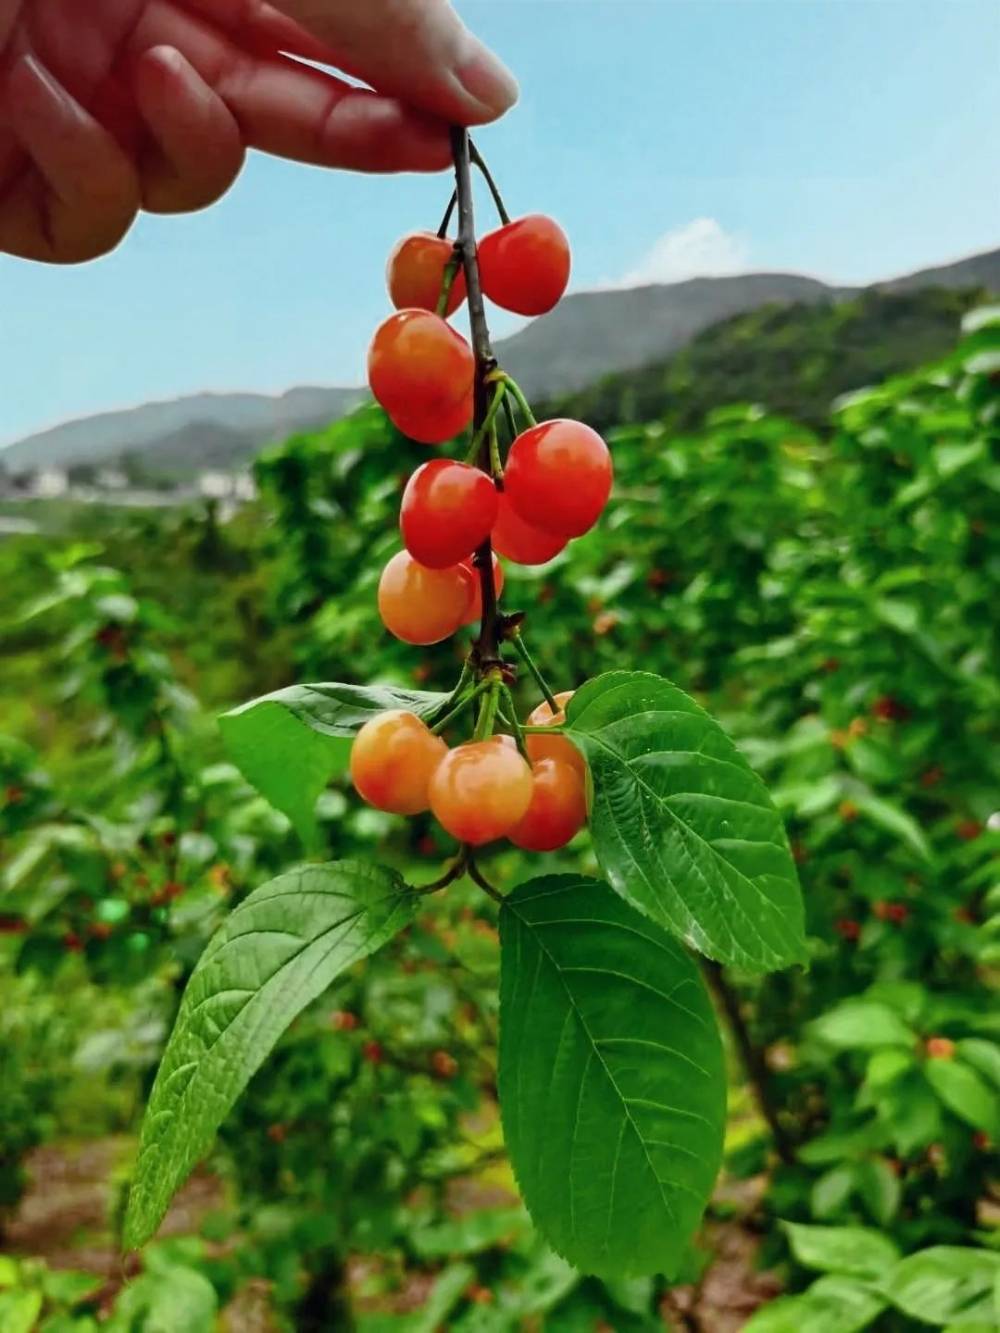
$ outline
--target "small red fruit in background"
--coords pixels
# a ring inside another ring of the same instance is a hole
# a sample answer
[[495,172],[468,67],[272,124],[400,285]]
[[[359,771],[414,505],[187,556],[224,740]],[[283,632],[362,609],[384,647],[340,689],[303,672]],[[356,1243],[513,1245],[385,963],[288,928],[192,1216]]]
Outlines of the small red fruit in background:
[[479,242],[478,251],[483,292],[498,306],[522,315],[539,316],[553,309],[565,292],[569,281],[571,266],[570,246],[566,235],[556,222],[547,216],[535,214],[515,220],[488,234]]
[[383,1049],[380,1043],[376,1041],[369,1041],[363,1046],[362,1051],[363,1056],[366,1061],[373,1064],[380,1064],[383,1059]]
[[428,787],[434,771],[447,755],[447,746],[441,738],[433,735],[422,720],[406,710],[390,710],[368,721],[357,733],[351,749],[350,770],[353,783],[360,796],[369,804],[381,810],[402,815],[412,815],[428,809]]
[[356,1015],[349,1011],[335,1011],[330,1018],[330,1026],[334,1031],[347,1032],[355,1030],[358,1026],[359,1021]]
[[497,517],[498,494],[490,477],[479,469],[463,462],[441,458],[422,464],[407,483],[402,500],[400,526],[405,546],[414,559],[427,568],[442,569],[457,564],[473,553],[489,536]]
[[[586,775],[586,765],[583,755],[569,740],[558,734],[550,736],[536,733],[525,736],[525,745],[532,763],[536,765],[546,759],[553,759],[575,768],[583,779]],[[558,726],[565,722],[565,706],[573,696],[574,691],[564,691],[553,696],[560,709],[554,714],[548,702],[544,701],[536,707],[528,717],[527,726]]]
[[[473,562],[471,558],[462,562],[460,567],[466,571],[471,581],[471,597],[463,624],[472,625],[481,619],[483,613],[482,592],[482,584],[478,568]],[[505,580],[503,567],[494,552],[492,557],[494,586],[498,599],[503,591]]]
[[473,594],[470,571],[459,564],[445,569],[430,569],[417,562],[407,551],[401,551],[390,560],[383,571],[378,588],[378,606],[384,625],[398,638],[413,645],[430,645],[446,639],[464,623]]
[[931,1037],[927,1039],[925,1048],[928,1058],[950,1060],[954,1057],[955,1045],[950,1039],[942,1037]]
[[511,842],[525,850],[540,852],[553,851],[566,845],[586,823],[587,804],[584,780],[577,768],[558,759],[547,758],[534,763],[532,771],[533,783],[531,802],[524,816],[508,835]]
[[[454,243],[431,232],[418,232],[402,238],[391,253],[387,266],[387,285],[392,302],[397,310],[416,308],[436,312],[443,282],[444,272],[454,253]],[[459,268],[451,289],[445,315],[452,315],[465,298],[466,293],[464,272]]]
[[498,512],[492,532],[492,540],[494,547],[499,554],[516,563],[528,566],[543,564],[552,559],[566,547],[567,539],[545,532],[522,519],[512,505],[505,493],[498,493]]
[[861,926],[856,920],[848,918],[841,918],[836,921],[835,927],[843,939],[850,942],[855,942],[859,939],[861,931]]
[[955,831],[957,836],[964,841],[970,841],[974,840],[980,836],[984,830],[984,826],[978,821],[972,819],[968,819],[957,823]]
[[452,1079],[458,1071],[458,1061],[449,1053],[439,1049],[433,1053],[431,1059],[431,1067],[436,1076],[443,1079]]
[[430,808],[441,825],[456,839],[474,846],[480,846],[508,834],[527,812],[533,793],[532,772],[509,736],[494,736],[487,740],[468,743],[451,750],[435,771],[430,783]]
[[451,438],[471,417],[475,363],[471,345],[439,316],[425,310],[407,309],[390,316],[375,333],[368,353],[368,378],[373,395],[402,431],[421,442],[438,443]]
[[597,433],[583,423],[564,418],[538,424],[519,435],[511,447],[505,472],[505,493],[516,512],[525,522],[546,532],[563,538],[580,537],[595,524],[606,504],[612,488],[613,468],[607,445]]

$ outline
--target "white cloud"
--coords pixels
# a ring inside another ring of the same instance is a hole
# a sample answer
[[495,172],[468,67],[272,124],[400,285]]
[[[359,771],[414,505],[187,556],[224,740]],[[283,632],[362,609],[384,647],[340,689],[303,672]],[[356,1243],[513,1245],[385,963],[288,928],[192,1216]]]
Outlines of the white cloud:
[[741,238],[728,232],[714,219],[705,216],[664,232],[635,267],[624,275],[616,285],[627,288],[650,284],[671,283],[699,276],[722,276],[748,271],[749,249]]

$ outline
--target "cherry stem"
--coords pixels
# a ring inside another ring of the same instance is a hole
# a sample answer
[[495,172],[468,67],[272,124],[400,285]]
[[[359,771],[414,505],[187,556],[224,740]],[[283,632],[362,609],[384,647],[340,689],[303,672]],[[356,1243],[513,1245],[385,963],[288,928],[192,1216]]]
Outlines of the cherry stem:
[[518,630],[510,636],[510,641],[518,655],[540,689],[553,714],[559,713],[560,708],[552,691],[534,661]]
[[[491,384],[489,378],[496,367],[486,316],[477,255],[474,206],[471,178],[469,134],[465,128],[456,126],[450,131],[455,168],[458,223],[457,252],[461,254],[465,273],[472,343],[475,361],[473,436],[478,436],[489,415]],[[502,623],[494,578],[492,544],[488,537],[477,550],[475,560],[481,581],[483,616],[476,651],[480,671],[486,672],[499,661]],[[481,438],[478,465],[486,473],[491,473],[489,430]]]
[[431,728],[432,734],[439,735],[480,696],[488,689],[491,682],[487,680],[482,682],[463,698]]
[[419,895],[425,895],[440,891],[461,877],[467,871],[470,852],[470,848],[463,846],[454,862],[447,868],[440,878],[427,885],[413,886],[413,891]]
[[471,880],[489,896],[497,902],[502,904],[505,896],[487,880],[471,857],[465,870]]
[[499,702],[501,682],[498,676],[490,675],[479,688],[477,692],[485,694],[481,706],[474,733],[473,740],[477,742],[490,738],[493,734]]
[[448,305],[453,287],[459,271],[462,265],[462,258],[456,247],[443,272],[442,283],[435,313],[442,318],[446,317]]
[[458,201],[457,191],[453,191],[445,213],[437,232],[438,239],[445,239],[449,226]]
[[509,225],[511,220],[507,211],[500,191],[485,161],[474,144],[470,141],[469,148],[471,161],[478,169],[486,182],[491,194],[502,224]]
[[519,385],[509,376],[505,376],[506,387],[513,396],[529,426],[533,427],[538,424],[530,405]]
[[506,396],[507,386],[505,380],[500,380],[496,385],[494,394],[486,415],[482,423],[477,429],[472,439],[467,457],[467,462],[474,462],[478,456],[484,441],[493,429],[496,417]]
[[505,711],[504,716],[510,725],[519,751],[530,765],[530,760],[525,743],[524,732],[518,720],[516,703],[509,687],[505,683],[502,687],[502,694],[509,710],[509,715]]

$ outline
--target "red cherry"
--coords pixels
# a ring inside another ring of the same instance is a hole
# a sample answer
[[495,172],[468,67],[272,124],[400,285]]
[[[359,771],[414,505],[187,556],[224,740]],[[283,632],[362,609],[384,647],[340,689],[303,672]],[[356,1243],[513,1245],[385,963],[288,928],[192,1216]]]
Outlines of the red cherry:
[[546,563],[565,548],[566,540],[531,526],[520,517],[511,504],[505,493],[500,493],[497,518],[492,531],[493,546],[499,554],[516,563],[524,565],[537,565]]
[[527,316],[541,315],[553,309],[563,295],[569,282],[571,259],[568,239],[556,222],[543,215],[530,215],[510,223],[487,235],[479,242],[478,251],[483,291],[493,302],[505,309]]
[[388,414],[396,428],[407,437],[420,443],[432,445],[446,443],[463,433],[471,425],[474,409],[472,394],[458,402],[446,412],[431,412],[411,411],[405,407]]
[[498,495],[491,478],[479,469],[461,462],[441,458],[424,463],[410,478],[404,492],[401,509],[401,530],[405,546],[413,558],[428,568],[441,569],[458,563],[475,551],[489,535],[497,515]]
[[511,447],[505,472],[505,494],[523,521],[561,538],[579,537],[595,524],[607,502],[612,487],[613,471],[610,454],[605,443],[598,434],[584,424],[570,420],[554,420],[532,427],[517,438]]
[[[482,619],[483,610],[482,595],[482,585],[478,568],[471,559],[461,562],[460,567],[466,571],[472,583],[471,600],[463,624],[468,626]],[[492,559],[494,584],[498,600],[505,585],[505,576],[503,568],[494,552]]]
[[[387,267],[387,284],[391,300],[397,310],[416,308],[436,312],[444,277],[444,271],[454,253],[454,243],[429,232],[417,232],[401,239],[391,253]],[[463,301],[466,293],[464,272],[459,268],[450,292],[446,315],[451,315]]]
[[358,732],[351,747],[350,762],[351,779],[358,793],[367,803],[380,810],[403,815],[414,815],[428,808],[428,786],[434,771],[447,754],[446,742],[431,732],[423,721],[405,710],[390,710],[370,720]]
[[376,331],[368,353],[368,376],[372,393],[401,429],[418,439],[437,443],[452,436],[459,405],[471,404],[475,357],[468,342],[436,314],[417,309],[407,309],[391,316]]
[[508,835],[511,842],[522,849],[541,852],[555,850],[566,845],[585,824],[587,816],[587,805],[584,779],[576,767],[557,759],[547,758],[535,763],[532,770],[533,784],[531,803],[521,820]]
[[427,645],[439,642],[453,634],[464,623],[473,594],[470,570],[457,564],[446,569],[430,569],[420,564],[406,551],[401,551],[390,560],[383,571],[378,588],[378,606],[384,625],[398,638],[413,645]]
[[456,839],[474,846],[483,845],[507,834],[522,818],[530,805],[533,789],[531,770],[509,736],[495,736],[485,741],[468,743],[450,751],[434,772],[429,789],[431,810],[441,825]]

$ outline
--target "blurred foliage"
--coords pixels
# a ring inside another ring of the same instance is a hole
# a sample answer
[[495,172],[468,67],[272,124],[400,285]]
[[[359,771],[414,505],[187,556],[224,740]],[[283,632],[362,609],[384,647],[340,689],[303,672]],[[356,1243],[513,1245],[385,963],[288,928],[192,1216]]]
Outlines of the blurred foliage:
[[[947,292],[925,321],[894,296],[798,313],[759,311],[705,336],[626,407],[617,386],[571,410],[646,420],[611,430],[617,498],[599,529],[541,570],[509,570],[507,606],[526,610],[531,648],[558,689],[619,665],[654,669],[698,696],[724,723],[772,788],[788,822],[809,910],[812,967],[766,978],[722,977],[738,1083],[749,1056],[749,1094],[735,1090],[730,1172],[768,1181],[754,1224],[792,1293],[757,1316],[754,1328],[830,1327],[913,1328],[911,1284],[927,1283],[945,1312],[948,1262],[967,1263],[977,1292],[1000,1245],[994,1148],[1000,1133],[1000,1034],[995,1003],[1000,934],[1000,706],[996,607],[1000,564],[1000,311],[972,313],[960,346],[934,365],[818,409],[835,389],[882,374],[885,322],[895,318],[930,348],[967,299]],[[298,679],[349,679],[448,689],[461,665],[461,642],[413,652],[380,628],[373,595],[381,566],[396,548],[400,489],[425,454],[369,407],[324,432],[294,438],[259,459],[260,502],[221,525],[214,511],[82,517],[57,540],[18,536],[0,544],[0,614],[7,629],[0,727],[0,1206],[15,1202],[25,1151],[64,1132],[96,1136],[133,1125],[185,978],[223,911],[301,851],[285,820],[248,789],[220,749],[215,711]],[[513,1197],[494,1110],[496,954],[493,905],[461,884],[433,902],[414,929],[304,1013],[240,1101],[212,1160],[226,1193],[196,1239],[160,1242],[118,1301],[110,1328],[163,1329],[165,1290],[187,1303],[186,1329],[208,1328],[251,1279],[265,1278],[280,1328],[360,1327],[363,1331],[662,1328],[660,1282],[605,1287],[579,1278],[539,1245]],[[450,849],[428,820],[400,821],[358,807],[340,780],[319,799],[319,822],[330,854],[375,856],[430,881]],[[0,1258],[0,1307],[11,1328],[92,1329],[110,1306],[33,1262]],[[893,1297],[876,1297],[854,1254],[881,1241]],[[727,385],[799,415],[728,405],[692,426]],[[538,860],[502,850],[489,870],[506,887]],[[593,869],[585,836],[546,865]],[[711,1256],[691,1255],[692,1281]]]

